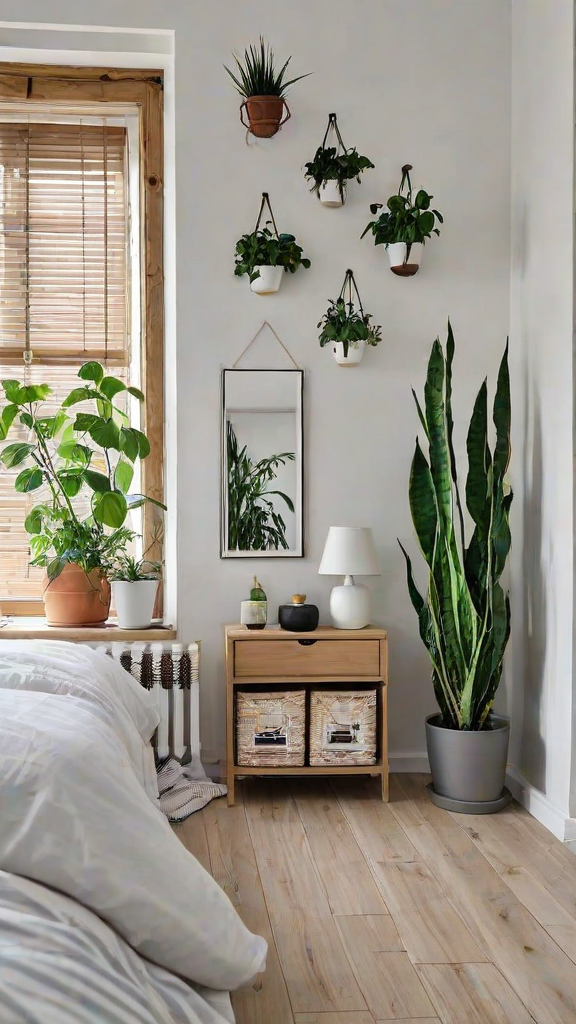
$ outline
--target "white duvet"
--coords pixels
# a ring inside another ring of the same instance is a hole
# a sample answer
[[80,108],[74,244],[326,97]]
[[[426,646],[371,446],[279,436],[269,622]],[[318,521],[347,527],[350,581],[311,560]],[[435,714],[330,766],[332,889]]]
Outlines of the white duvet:
[[156,779],[149,739],[158,721],[146,691],[112,659],[85,647],[53,641],[0,641],[0,1024],[84,1024],[154,1024],[222,1024],[233,1019],[227,992],[249,982],[265,966],[266,942],[248,931],[219,886],[177,839],[157,805]]

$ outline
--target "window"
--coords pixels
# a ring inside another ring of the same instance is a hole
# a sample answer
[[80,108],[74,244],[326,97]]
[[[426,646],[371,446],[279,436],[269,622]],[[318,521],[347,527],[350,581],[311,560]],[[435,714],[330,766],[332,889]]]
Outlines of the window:
[[[114,72],[120,80],[106,81],[112,72],[0,65],[0,377],[51,383],[55,405],[78,383],[77,369],[90,358],[106,363],[111,373],[143,388],[148,399],[141,410],[136,402],[127,412],[138,417],[151,442],[151,454],[142,466],[142,490],[162,501],[163,425],[162,399],[163,339],[161,180],[161,84],[154,72]],[[0,602],[3,612],[42,613],[39,588],[42,572],[29,566],[28,538],[23,525],[30,499],[14,490],[13,474],[0,469]],[[146,545],[157,533],[154,506],[147,506],[141,524]],[[10,84],[5,102],[2,85],[8,80],[25,83],[24,101]]]

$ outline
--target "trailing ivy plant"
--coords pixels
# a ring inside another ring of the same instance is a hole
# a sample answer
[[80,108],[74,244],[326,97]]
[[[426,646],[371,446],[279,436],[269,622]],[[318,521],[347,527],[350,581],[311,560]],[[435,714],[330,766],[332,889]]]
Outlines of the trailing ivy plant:
[[362,233],[362,238],[371,230],[375,245],[383,244],[387,247],[391,244],[406,243],[408,257],[411,244],[422,243],[433,234],[439,235],[440,231],[436,223],[443,224],[443,216],[438,210],[430,208],[433,196],[421,188],[413,198],[413,193],[410,175],[411,165],[406,164],[402,169],[402,176],[398,194],[389,197],[385,208],[381,203],[370,204],[371,214],[377,214],[380,209],[384,211],[375,219],[370,221]]
[[[91,361],[83,364],[78,373],[81,383],[68,394],[54,414],[46,415],[42,407],[53,391],[48,384],[25,384],[9,378],[1,382],[6,403],[0,411],[0,441],[5,441],[11,432],[20,434],[20,439],[5,445],[0,453],[0,461],[8,471],[22,466],[13,483],[19,493],[40,492],[42,497],[27,515],[24,526],[30,536],[31,564],[45,567],[50,579],[54,579],[68,563],[77,563],[88,573],[94,568],[106,573],[134,535],[125,524],[130,510],[149,502],[165,508],[160,502],[140,493],[130,493],[135,462],[148,456],[151,447],[144,433],[130,425],[127,416],[114,399],[121,393],[127,392],[141,402],[144,398],[141,391],[106,373],[101,363]],[[78,497],[90,499],[90,513],[83,517],[78,508]],[[74,406],[86,403],[89,411],[74,412]]]
[[278,495],[292,513],[294,506],[291,498],[283,491],[270,489],[268,485],[276,479],[278,467],[296,459],[294,453],[284,452],[263,459],[256,463],[252,461],[246,446],[240,448],[232,423],[227,421],[228,514],[228,549],[233,550],[253,551],[287,549],[286,523],[269,498]]
[[[318,148],[312,161],[307,162],[305,166],[305,178],[312,181],[311,189],[320,199],[320,189],[323,183],[330,180],[337,181],[341,199],[344,203],[346,187],[349,180],[355,179],[360,183],[362,174],[368,169],[373,169],[374,165],[368,158],[359,154],[355,147],[346,148],[343,141],[338,127],[336,114],[330,114],[327,128],[322,144]],[[326,143],[331,127],[336,134],[338,145],[326,147]]]
[[310,268],[312,261],[303,255],[303,249],[297,243],[294,235],[285,233],[275,234],[268,225],[272,222],[267,222],[263,228],[257,228],[252,232],[244,235],[236,242],[235,257],[235,276],[249,275],[250,282],[254,281],[259,275],[255,268],[262,265],[273,266],[281,266],[286,272],[295,273],[301,265],[306,269]]
[[[319,336],[319,343],[321,347],[331,344],[340,342],[343,346],[344,357],[347,358],[350,345],[357,348],[359,341],[364,341],[367,345],[376,346],[382,339],[381,326],[371,324],[372,315],[364,312],[352,270],[347,270],[340,295],[336,300],[329,300],[330,304],[327,311],[317,327],[322,329]],[[356,292],[357,309],[353,298],[352,287]],[[348,301],[344,298],[348,287]]]
[[414,396],[428,451],[427,458],[417,439],[410,475],[409,500],[413,523],[428,572],[427,595],[422,597],[414,582],[410,558],[404,549],[409,594],[418,618],[420,635],[431,659],[434,691],[442,716],[443,727],[462,730],[479,730],[485,727],[502,674],[503,658],[510,632],[510,604],[500,582],[511,544],[509,516],[513,496],[505,480],[510,457],[511,406],[507,346],[500,366],[493,408],[495,444],[490,447],[486,379],[477,394],[467,437],[468,472],[465,487],[466,505],[473,527],[467,543],[453,439],[452,368],[455,346],[450,324],[445,355],[438,339],[433,346],[428,365],[423,408]]
[[285,76],[291,57],[287,59],[279,71],[276,70],[274,52],[261,35],[258,46],[252,45],[244,51],[244,58],[243,62],[233,53],[236,66],[236,74],[224,65],[225,69],[232,80],[237,90],[243,97],[248,98],[255,96],[272,96],[283,97],[289,87],[310,74],[301,75],[285,81]]

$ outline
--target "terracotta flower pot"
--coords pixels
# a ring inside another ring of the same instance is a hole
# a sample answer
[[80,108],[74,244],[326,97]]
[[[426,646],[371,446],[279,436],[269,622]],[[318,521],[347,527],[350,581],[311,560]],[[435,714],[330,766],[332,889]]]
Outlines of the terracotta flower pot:
[[[259,138],[269,138],[274,136],[290,116],[290,112],[284,98],[275,96],[254,96],[246,99],[240,109],[241,121],[253,135]],[[248,119],[248,124],[244,121],[242,115],[245,108]]]
[[111,597],[110,585],[107,579],[101,576],[99,569],[94,569],[88,574],[76,563],[68,563],[57,577],[51,581],[45,576],[42,589],[47,625],[66,627],[103,625],[108,617]]

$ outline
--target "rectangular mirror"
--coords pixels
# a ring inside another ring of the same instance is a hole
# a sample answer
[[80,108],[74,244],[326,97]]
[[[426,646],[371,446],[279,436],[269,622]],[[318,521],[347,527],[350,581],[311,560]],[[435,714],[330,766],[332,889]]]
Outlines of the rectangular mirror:
[[221,557],[303,557],[303,370],[232,369],[222,371],[222,443],[221,464],[222,492]]

